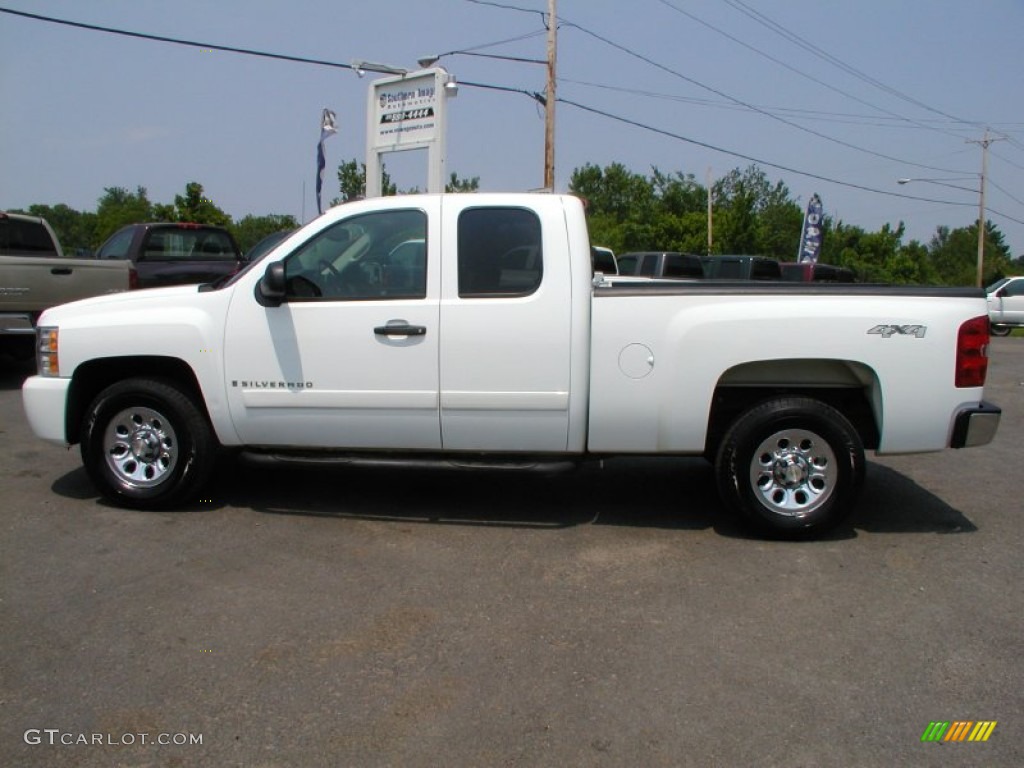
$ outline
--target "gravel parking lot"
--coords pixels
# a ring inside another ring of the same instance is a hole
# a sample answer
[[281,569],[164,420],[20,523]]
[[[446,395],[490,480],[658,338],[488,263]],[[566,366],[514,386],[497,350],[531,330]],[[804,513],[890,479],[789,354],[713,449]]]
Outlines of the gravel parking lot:
[[[1005,410],[996,442],[981,449],[871,460],[865,492],[853,522],[823,542],[794,543],[753,540],[720,514],[710,467],[699,460],[618,460],[553,477],[487,472],[269,468],[227,463],[208,500],[182,513],[140,513],[116,509],[97,499],[77,455],[34,439],[21,410],[19,386],[31,367],[0,360],[0,462],[4,499],[0,764],[12,766],[764,766],[1023,765],[1024,761],[1024,538],[1020,493],[1024,423],[1024,338],[993,339],[988,396]],[[932,721],[998,721],[986,743],[928,743],[920,739]]]

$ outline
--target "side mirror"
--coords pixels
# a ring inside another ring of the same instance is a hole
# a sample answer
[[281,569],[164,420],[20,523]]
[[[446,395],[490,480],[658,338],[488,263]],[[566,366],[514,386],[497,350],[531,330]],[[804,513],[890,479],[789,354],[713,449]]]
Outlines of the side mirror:
[[1007,291],[1005,287],[1001,287],[996,293],[995,296],[998,298],[1003,298],[1007,296]]
[[286,296],[286,284],[285,265],[281,262],[274,262],[267,265],[262,279],[257,283],[256,292],[257,301],[264,306],[273,307],[280,306]]

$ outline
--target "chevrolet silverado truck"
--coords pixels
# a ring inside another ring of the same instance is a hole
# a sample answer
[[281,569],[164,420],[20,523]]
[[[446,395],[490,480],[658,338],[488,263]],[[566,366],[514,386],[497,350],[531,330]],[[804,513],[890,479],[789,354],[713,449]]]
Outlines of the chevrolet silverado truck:
[[982,445],[994,437],[1001,411],[983,399],[989,337],[985,297],[975,289],[922,288],[742,282],[627,281],[594,274],[583,206],[574,196],[523,194],[404,195],[347,203],[324,213],[224,284],[167,288],[86,300],[50,310],[40,319],[37,374],[23,384],[23,403],[35,434],[58,444],[79,444],[83,463],[99,491],[119,506],[163,509],[191,502],[204,488],[221,447],[289,460],[535,465],[621,455],[704,456],[713,462],[723,503],[767,535],[801,538],[823,533],[851,513],[864,477],[865,449],[890,454]]
[[33,354],[36,320],[45,309],[85,297],[129,290],[135,286],[131,264],[99,263],[92,259],[66,257],[54,232],[46,220],[37,216],[0,212],[0,351],[16,357],[31,358]]

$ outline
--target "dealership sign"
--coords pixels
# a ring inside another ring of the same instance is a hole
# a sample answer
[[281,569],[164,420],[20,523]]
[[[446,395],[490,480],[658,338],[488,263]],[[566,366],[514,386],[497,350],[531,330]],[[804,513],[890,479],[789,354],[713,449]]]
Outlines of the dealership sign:
[[454,80],[443,68],[439,67],[396,76],[378,79],[371,84],[367,115],[367,197],[378,196],[381,191],[382,153],[418,149],[428,149],[428,192],[443,191],[446,121],[446,100],[455,90],[447,85]]

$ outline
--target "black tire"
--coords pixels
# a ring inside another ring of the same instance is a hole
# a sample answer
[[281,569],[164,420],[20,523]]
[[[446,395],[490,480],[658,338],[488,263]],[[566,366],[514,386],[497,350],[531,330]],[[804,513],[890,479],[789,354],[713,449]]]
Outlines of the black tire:
[[852,511],[863,483],[865,461],[862,443],[856,430],[840,412],[821,401],[802,397],[784,397],[761,403],[740,415],[728,429],[719,447],[715,465],[717,484],[722,501],[758,532],[776,538],[811,538],[822,534],[840,524]]
[[990,331],[991,335],[1001,337],[1009,336],[1013,329],[1011,326],[1002,324],[990,324]]
[[136,378],[118,382],[106,388],[90,404],[82,423],[81,456],[88,474],[101,493],[119,506],[140,509],[168,508],[194,499],[208,480],[215,464],[218,445],[205,415],[195,403],[172,382],[154,379]]

